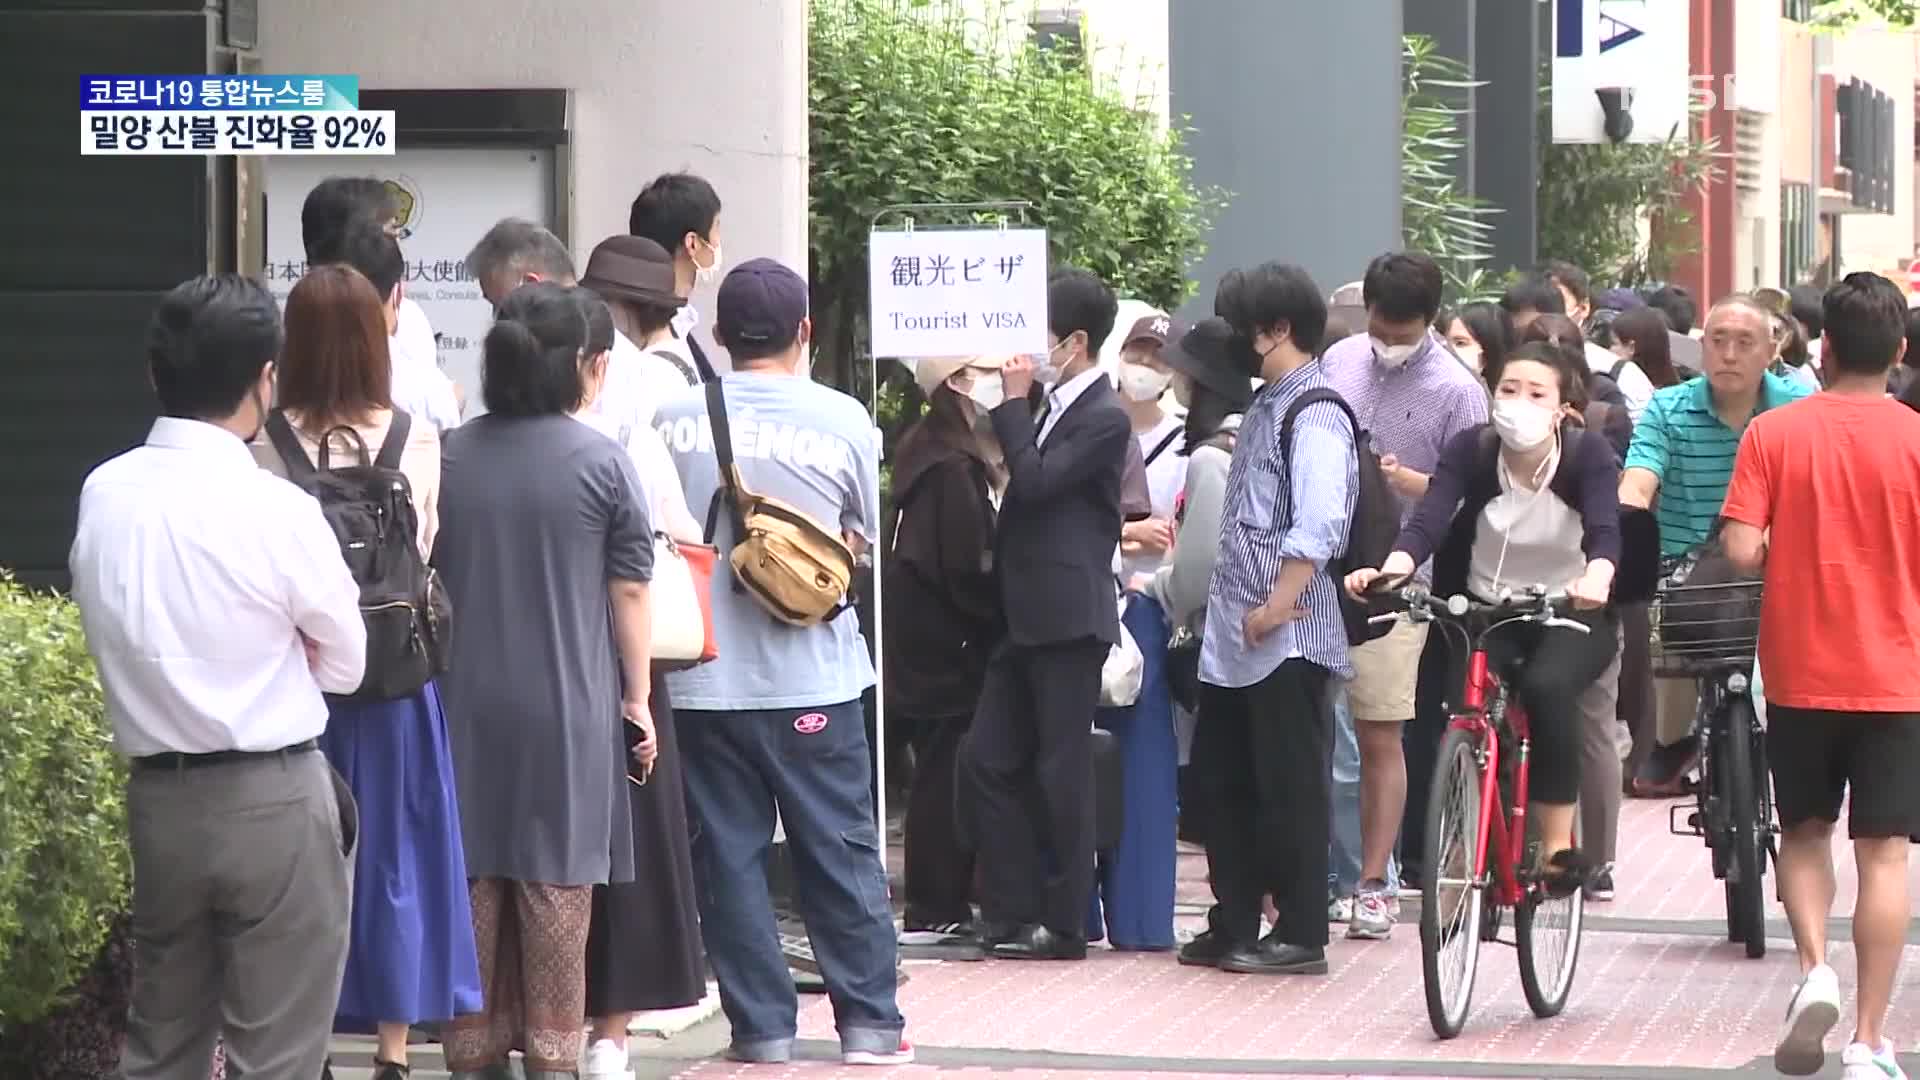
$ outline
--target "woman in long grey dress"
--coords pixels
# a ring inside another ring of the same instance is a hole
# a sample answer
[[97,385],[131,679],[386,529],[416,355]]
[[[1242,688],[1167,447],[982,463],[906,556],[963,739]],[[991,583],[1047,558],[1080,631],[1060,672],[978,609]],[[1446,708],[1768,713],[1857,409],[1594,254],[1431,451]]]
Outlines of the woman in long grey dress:
[[445,1028],[446,1059],[456,1080],[488,1080],[520,1048],[529,1080],[574,1076],[584,1048],[585,962],[593,886],[634,879],[626,774],[628,757],[650,766],[656,747],[649,703],[651,527],[634,465],[616,443],[571,417],[583,396],[579,367],[587,340],[587,322],[576,299],[560,286],[534,282],[509,295],[485,341],[482,387],[488,414],[447,435],[434,563],[445,577],[457,618],[449,673],[444,684],[485,1003],[481,1015],[458,1018]]

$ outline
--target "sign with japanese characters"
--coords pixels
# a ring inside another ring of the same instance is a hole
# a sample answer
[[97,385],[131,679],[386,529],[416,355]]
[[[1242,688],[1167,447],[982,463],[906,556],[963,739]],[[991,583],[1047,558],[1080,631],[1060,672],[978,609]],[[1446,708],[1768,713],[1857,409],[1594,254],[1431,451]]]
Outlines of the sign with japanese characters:
[[470,417],[482,412],[480,378],[482,346],[493,312],[465,265],[465,257],[494,222],[509,216],[545,223],[549,220],[553,169],[549,150],[440,148],[402,150],[388,156],[316,158],[274,157],[266,165],[268,232],[265,283],[281,302],[306,270],[299,212],[310,189],[329,176],[373,176],[385,181],[400,212],[400,244],[406,260],[403,293],[421,307],[437,340],[439,367],[462,388]]
[[961,230],[878,231],[871,234],[870,279],[872,352],[877,357],[912,358],[944,356],[1034,354],[1046,352],[1048,252],[1046,230],[985,228]]

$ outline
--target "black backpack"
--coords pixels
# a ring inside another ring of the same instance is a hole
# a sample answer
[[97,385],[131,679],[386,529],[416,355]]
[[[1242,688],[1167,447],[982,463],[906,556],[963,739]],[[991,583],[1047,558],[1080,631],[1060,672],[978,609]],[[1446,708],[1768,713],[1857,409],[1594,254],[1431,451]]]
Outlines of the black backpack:
[[1371,446],[1369,433],[1360,426],[1350,407],[1336,391],[1321,387],[1305,390],[1288,408],[1282,420],[1281,439],[1284,475],[1290,477],[1290,459],[1296,415],[1305,407],[1324,401],[1336,405],[1348,416],[1354,434],[1357,459],[1357,487],[1345,550],[1329,563],[1328,570],[1333,579],[1350,645],[1360,645],[1389,633],[1392,623],[1369,624],[1369,617],[1392,610],[1388,599],[1369,602],[1355,601],[1340,582],[1354,569],[1379,567],[1393,550],[1401,529],[1400,504],[1387,482],[1378,455]]
[[[315,497],[338,540],[348,568],[361,589],[360,607],[367,631],[367,659],[362,685],[346,699],[365,702],[393,700],[416,693],[430,680],[446,671],[450,642],[451,605],[438,578],[419,552],[418,527],[409,482],[398,466],[412,424],[407,413],[396,410],[379,454],[370,460],[363,438],[352,427],[336,426],[321,439],[316,469],[281,409],[273,411],[264,427],[286,467],[289,480]],[[340,437],[357,453],[357,463],[331,468],[329,446]]]

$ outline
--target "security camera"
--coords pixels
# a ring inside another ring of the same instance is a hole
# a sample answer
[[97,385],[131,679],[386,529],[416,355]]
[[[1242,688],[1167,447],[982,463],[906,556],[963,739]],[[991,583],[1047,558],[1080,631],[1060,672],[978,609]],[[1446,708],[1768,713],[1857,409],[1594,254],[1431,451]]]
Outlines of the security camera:
[[1603,132],[1615,144],[1624,143],[1631,135],[1634,125],[1631,109],[1633,101],[1633,92],[1630,88],[1606,87],[1594,90],[1604,114]]

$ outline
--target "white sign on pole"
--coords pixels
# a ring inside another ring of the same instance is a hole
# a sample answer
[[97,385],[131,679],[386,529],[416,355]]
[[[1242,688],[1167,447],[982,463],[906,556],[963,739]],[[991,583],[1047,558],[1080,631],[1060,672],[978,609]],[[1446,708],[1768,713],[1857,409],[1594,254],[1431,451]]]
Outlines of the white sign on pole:
[[876,231],[870,237],[871,350],[875,357],[910,358],[944,356],[1034,354],[1046,352],[1048,255],[1045,229],[988,229]]
[[1600,144],[1610,141],[1604,130],[1606,113],[1595,91],[1618,88],[1628,98],[1633,127],[1627,143],[1659,143],[1677,131],[1684,136],[1690,118],[1693,84],[1689,74],[1690,38],[1690,5],[1679,0],[1555,0],[1553,7],[1552,102],[1552,136],[1555,143]]

